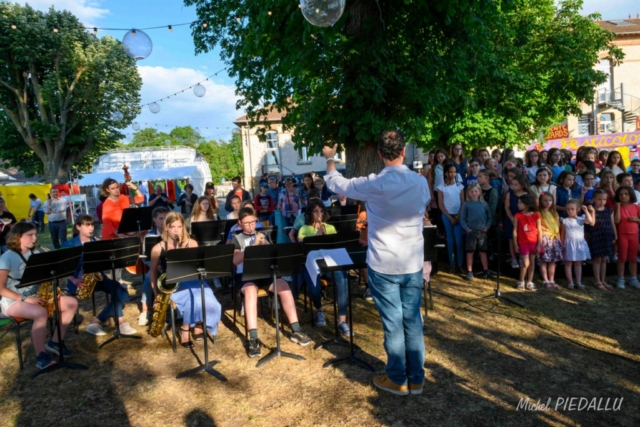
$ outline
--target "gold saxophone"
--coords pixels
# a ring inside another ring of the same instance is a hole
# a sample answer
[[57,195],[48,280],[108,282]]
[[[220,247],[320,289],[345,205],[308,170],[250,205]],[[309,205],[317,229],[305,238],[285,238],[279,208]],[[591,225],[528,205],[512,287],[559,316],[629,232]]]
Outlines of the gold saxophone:
[[[55,310],[54,298],[53,287],[53,281],[48,281],[41,284],[36,296],[44,300],[45,302],[45,307],[47,311],[48,319],[52,317]],[[50,250],[36,243],[36,248],[44,252],[50,252]],[[58,288],[58,295],[63,295],[62,289]]]
[[[85,285],[83,288],[78,288],[75,296],[77,300],[81,301],[89,299],[93,293],[95,287],[98,282],[103,280],[102,274],[98,272],[90,273],[84,275],[82,279]],[[101,240],[92,235],[91,238],[95,241]]]
[[170,284],[166,284],[166,273],[162,273],[157,280],[157,285],[159,293],[154,302],[152,321],[149,332],[152,337],[157,337],[161,335],[165,324],[167,310],[169,306],[171,295],[173,293],[179,288],[180,283]]

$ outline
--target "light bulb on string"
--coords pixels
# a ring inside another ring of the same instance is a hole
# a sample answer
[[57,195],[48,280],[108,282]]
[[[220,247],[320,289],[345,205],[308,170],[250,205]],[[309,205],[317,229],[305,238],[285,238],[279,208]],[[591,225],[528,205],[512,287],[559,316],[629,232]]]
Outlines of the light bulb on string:
[[321,27],[327,27],[336,23],[340,18],[344,12],[346,0],[300,0],[301,11],[306,20],[313,25]]
[[272,11],[268,11],[268,15],[271,16],[272,15]]
[[195,96],[199,97],[203,97],[206,93],[206,88],[202,85],[199,82],[197,85],[193,86],[193,92]]
[[15,22],[13,22],[11,23],[11,27],[13,30],[17,29],[17,26]]
[[168,31],[171,32],[173,31],[172,27],[170,24],[168,27]]
[[98,30],[97,27],[94,27],[93,30],[93,34],[96,35],[98,34]]
[[149,105],[149,109],[152,113],[157,114],[161,109],[160,105],[158,103],[154,102]]
[[142,31],[133,29],[126,33],[122,40],[123,47],[128,56],[136,60],[146,59],[151,54],[153,47],[153,43],[147,34]]
[[59,30],[57,26],[54,26],[53,28],[53,32],[56,33],[58,33]]
[[203,21],[202,23],[202,27],[205,28],[207,28],[208,25],[206,21]]

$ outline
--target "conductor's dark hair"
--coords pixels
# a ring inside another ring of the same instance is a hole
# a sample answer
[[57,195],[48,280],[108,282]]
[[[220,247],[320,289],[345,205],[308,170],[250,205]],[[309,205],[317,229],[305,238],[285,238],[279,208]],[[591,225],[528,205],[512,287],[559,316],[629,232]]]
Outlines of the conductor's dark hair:
[[378,143],[378,150],[384,159],[390,160],[394,160],[398,158],[402,151],[405,146],[405,141],[403,135],[399,131],[393,130],[389,130],[382,133]]

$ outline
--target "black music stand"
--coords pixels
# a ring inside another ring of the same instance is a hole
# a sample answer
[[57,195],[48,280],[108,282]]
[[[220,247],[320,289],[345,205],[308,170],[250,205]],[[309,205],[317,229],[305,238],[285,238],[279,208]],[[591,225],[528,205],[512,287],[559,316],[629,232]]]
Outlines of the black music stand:
[[290,353],[282,351],[280,347],[280,339],[279,314],[277,280],[278,276],[292,276],[298,273],[302,257],[302,246],[298,243],[287,243],[287,244],[248,246],[244,251],[244,255],[242,280],[247,281],[268,278],[272,279],[273,284],[275,308],[276,348],[271,353],[259,360],[256,366],[258,368],[277,357],[286,357],[298,360],[305,360],[304,357]]
[[65,362],[63,352],[63,343],[60,328],[60,311],[58,297],[58,279],[70,276],[75,273],[79,261],[82,255],[82,247],[75,247],[58,251],[46,252],[31,255],[28,260],[21,280],[17,288],[21,288],[38,284],[49,281],[53,281],[53,298],[55,310],[56,324],[58,338],[59,354],[58,362],[33,374],[32,378],[54,371],[61,368],[78,369],[87,369],[85,365]]
[[[131,233],[139,233],[139,245],[143,244],[142,230],[149,230],[153,227],[152,214],[153,207],[134,207],[125,209],[124,208],[118,230],[118,234]],[[144,269],[142,269],[141,274],[142,283],[144,283],[145,277]]]
[[167,251],[167,271],[166,284],[175,283],[198,279],[200,282],[203,329],[205,334],[204,345],[204,364],[180,373],[175,377],[179,379],[184,378],[200,372],[205,372],[210,374],[222,381],[227,381],[226,377],[212,368],[218,361],[209,361],[208,346],[209,335],[206,325],[205,290],[205,277],[209,274],[213,277],[231,276],[233,269],[233,254],[235,249],[233,245],[216,245]]
[[347,215],[338,215],[330,217],[327,222],[335,227],[337,233],[341,234],[349,232],[356,230],[357,219],[357,215],[353,214]]
[[151,252],[154,246],[162,240],[162,236],[158,235],[153,235],[155,236],[145,236],[144,241],[144,249],[143,253],[140,257],[142,258],[149,259],[151,258]]
[[[359,244],[359,232],[355,231],[355,227],[347,233],[316,236],[305,237],[303,241],[304,252],[305,260],[310,251],[325,249],[332,249],[348,247],[354,247]],[[334,338],[318,344],[313,348],[316,350],[332,344],[336,345],[349,346],[350,344],[340,336],[338,328],[337,295],[337,289],[335,279],[334,271],[330,271],[334,290],[333,306],[334,310]],[[324,264],[320,267],[327,267]],[[317,286],[321,285],[318,282]]]
[[[90,242],[85,243],[82,248],[84,252],[83,261],[83,269],[85,273],[89,273],[98,272],[111,269],[112,275],[113,282],[115,282],[115,269],[122,268],[138,264],[137,263],[140,245],[138,237],[128,237],[124,238]],[[119,329],[119,319],[117,309],[117,294],[115,286],[119,286],[118,284],[114,284],[112,291],[111,302],[113,306],[113,314],[115,326],[114,336],[103,343],[98,347],[101,348],[116,340],[125,338],[130,339],[141,339],[141,336],[129,335],[121,335]]]
[[226,230],[229,222],[233,223],[237,221],[217,220],[219,221],[212,221],[192,222],[191,225],[192,234],[197,242],[202,245],[214,245],[220,242],[226,242],[226,235],[224,235],[224,230]]

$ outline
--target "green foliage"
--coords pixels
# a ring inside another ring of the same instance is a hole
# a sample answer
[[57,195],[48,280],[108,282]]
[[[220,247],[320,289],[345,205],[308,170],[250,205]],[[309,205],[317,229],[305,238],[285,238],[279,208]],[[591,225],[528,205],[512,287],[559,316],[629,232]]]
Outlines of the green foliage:
[[[134,61],[125,54],[120,42],[110,37],[97,38],[87,32],[77,18],[67,11],[57,11],[52,8],[47,12],[37,11],[28,6],[0,2],[0,105],[3,127],[11,136],[0,141],[4,159],[30,173],[42,173],[48,182],[65,181],[71,166],[86,170],[98,154],[115,146],[123,135],[118,131],[129,125],[139,112],[141,80]],[[113,112],[121,112],[124,118],[119,121],[113,119]],[[41,164],[36,166],[32,159],[38,159]],[[14,21],[17,29],[10,29]],[[6,125],[9,121],[13,125],[13,129]],[[59,32],[52,32],[55,25]]]
[[595,86],[604,80],[604,74],[592,69],[600,52],[608,52],[614,62],[622,58],[621,51],[611,45],[613,36],[592,23],[596,16],[580,17],[581,0],[562,0],[557,8],[552,0],[520,0],[508,1],[474,0],[409,1],[403,0],[347,0],[344,16],[333,27],[321,28],[313,26],[302,17],[297,2],[288,0],[185,0],[185,5],[195,5],[200,19],[208,23],[206,29],[198,23],[192,26],[197,52],[208,52],[218,47],[241,97],[237,107],[245,108],[254,123],[262,123],[268,108],[287,112],[283,122],[285,129],[295,128],[293,140],[297,147],[304,145],[317,154],[323,144],[334,141],[354,148],[374,140],[383,129],[401,128],[409,139],[425,147],[445,145],[453,140],[463,140],[468,147],[490,145],[507,140],[511,143],[523,142],[568,113],[577,113],[580,102],[590,100]]
[[170,145],[177,146],[186,146],[197,149],[203,156],[209,165],[213,181],[219,183],[223,177],[229,180],[236,176],[243,176],[244,169],[241,134],[234,132],[230,142],[211,140],[207,141],[202,137],[196,135],[190,126],[174,128],[169,134],[150,128],[142,129],[134,133],[132,142],[121,147],[124,148],[147,147],[161,147],[166,146],[166,141],[170,139]]

